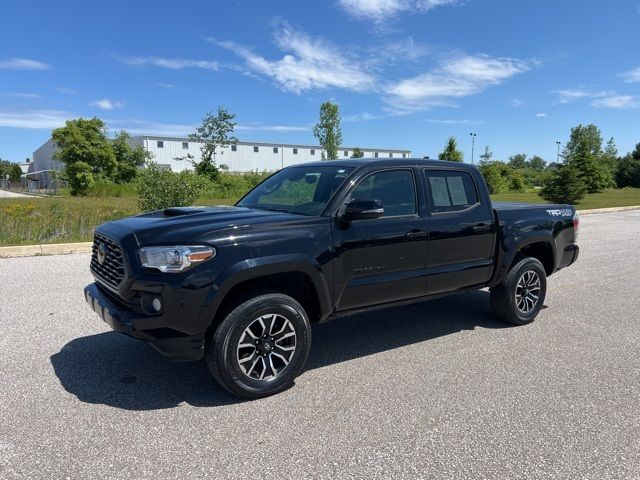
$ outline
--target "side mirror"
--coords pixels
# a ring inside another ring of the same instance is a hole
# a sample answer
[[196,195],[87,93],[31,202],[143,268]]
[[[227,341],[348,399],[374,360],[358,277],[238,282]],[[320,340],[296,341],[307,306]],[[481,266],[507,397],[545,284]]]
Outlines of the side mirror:
[[374,199],[375,200],[355,200],[347,204],[342,218],[347,221],[379,218],[384,215],[384,210],[382,202]]

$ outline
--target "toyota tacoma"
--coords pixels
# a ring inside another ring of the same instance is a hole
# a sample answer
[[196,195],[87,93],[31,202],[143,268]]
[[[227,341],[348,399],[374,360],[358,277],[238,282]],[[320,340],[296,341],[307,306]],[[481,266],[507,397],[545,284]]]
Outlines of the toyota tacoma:
[[402,305],[465,290],[488,288],[491,306],[500,319],[519,326],[532,322],[544,304],[548,277],[577,260],[579,249],[576,243],[579,219],[572,205],[493,203],[479,169],[463,163],[416,159],[348,159],[291,166],[278,171],[254,188],[233,206],[169,208],[102,224],[96,228],[90,266],[95,282],[84,288],[85,300],[112,329],[147,342],[169,358],[182,361],[204,359],[216,380],[233,394],[250,399],[285,390],[302,371],[310,350],[312,325],[355,312]]

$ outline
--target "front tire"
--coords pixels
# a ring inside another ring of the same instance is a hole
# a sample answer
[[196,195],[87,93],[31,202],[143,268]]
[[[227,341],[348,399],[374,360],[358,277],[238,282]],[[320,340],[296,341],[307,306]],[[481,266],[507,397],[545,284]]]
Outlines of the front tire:
[[234,395],[250,399],[263,397],[277,393],[289,387],[304,368],[311,345],[311,326],[305,310],[295,299],[281,293],[267,293],[241,302],[231,310],[214,332],[209,335],[205,347],[205,359],[210,371],[218,383]]
[[547,284],[544,266],[536,258],[526,257],[517,262],[511,269],[500,284],[490,289],[490,297],[491,305],[496,315],[503,320],[515,325],[523,325],[533,322],[544,304]]

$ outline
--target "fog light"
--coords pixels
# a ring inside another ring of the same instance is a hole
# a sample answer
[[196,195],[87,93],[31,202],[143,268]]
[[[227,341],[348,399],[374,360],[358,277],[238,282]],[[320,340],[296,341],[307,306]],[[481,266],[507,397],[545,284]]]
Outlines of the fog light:
[[162,306],[162,304],[159,298],[154,298],[152,302],[152,306],[155,311],[158,312],[161,310]]

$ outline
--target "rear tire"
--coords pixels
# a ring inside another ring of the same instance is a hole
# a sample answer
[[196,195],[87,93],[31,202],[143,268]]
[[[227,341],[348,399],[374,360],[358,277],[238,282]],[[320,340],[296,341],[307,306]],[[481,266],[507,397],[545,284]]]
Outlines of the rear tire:
[[218,383],[233,394],[243,398],[253,399],[275,394],[291,386],[295,378],[302,372],[308,356],[311,344],[311,326],[305,310],[294,298],[278,293],[267,293],[243,301],[233,308],[214,331],[209,334],[205,346],[205,360],[210,371]]
[[492,308],[497,316],[503,320],[515,325],[523,325],[533,322],[543,305],[546,294],[546,272],[540,261],[531,257],[524,257],[513,266],[500,284],[490,289],[490,299]]

